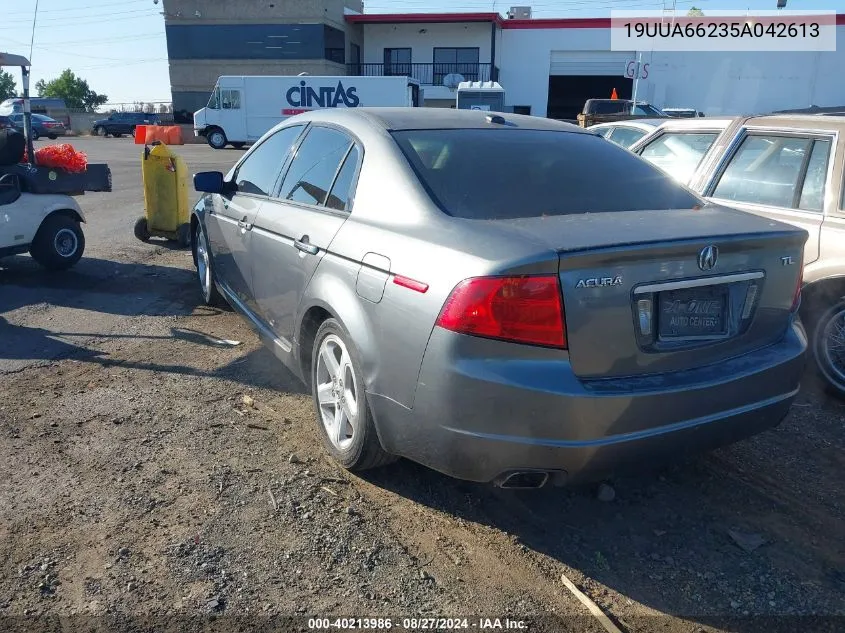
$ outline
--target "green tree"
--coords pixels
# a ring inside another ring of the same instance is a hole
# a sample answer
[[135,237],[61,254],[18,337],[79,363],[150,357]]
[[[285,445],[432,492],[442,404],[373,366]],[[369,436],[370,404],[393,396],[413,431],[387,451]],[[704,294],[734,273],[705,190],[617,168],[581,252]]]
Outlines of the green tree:
[[108,100],[107,96],[96,93],[90,87],[87,81],[75,75],[70,69],[65,69],[58,78],[46,82],[42,79],[37,82],[35,86],[39,96],[44,97],[60,98],[64,100],[68,108],[92,111],[98,106],[105,104]]
[[16,96],[17,96],[16,83],[14,76],[10,73],[1,69],[0,70],[0,101]]
[[706,14],[699,8],[694,6],[689,9],[687,16],[694,17],[702,17]]

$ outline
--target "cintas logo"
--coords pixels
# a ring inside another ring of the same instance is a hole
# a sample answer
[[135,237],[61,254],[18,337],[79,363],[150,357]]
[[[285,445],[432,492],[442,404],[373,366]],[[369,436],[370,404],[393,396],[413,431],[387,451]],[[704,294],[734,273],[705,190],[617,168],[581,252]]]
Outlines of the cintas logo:
[[287,103],[296,108],[308,107],[337,107],[342,104],[347,107],[358,107],[360,100],[356,93],[357,87],[345,88],[340,80],[336,87],[320,87],[316,89],[308,86],[305,81],[301,81],[299,85],[289,89],[286,94]]

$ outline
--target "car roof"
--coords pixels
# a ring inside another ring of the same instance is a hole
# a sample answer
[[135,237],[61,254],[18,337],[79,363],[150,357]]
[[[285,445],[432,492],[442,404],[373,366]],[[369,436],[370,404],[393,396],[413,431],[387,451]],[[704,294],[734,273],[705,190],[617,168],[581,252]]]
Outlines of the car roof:
[[834,131],[845,131],[845,117],[835,116],[821,116],[818,114],[778,114],[774,115],[767,115],[747,117],[744,125],[752,125],[795,128],[806,129],[810,128]]
[[[388,131],[450,129],[517,129],[557,131],[579,133],[587,133],[585,129],[573,124],[541,117],[474,110],[461,110],[448,108],[397,107],[393,108],[330,108],[315,110],[293,117],[287,121],[324,121],[352,127],[367,122]],[[505,124],[498,124],[487,119],[491,116],[500,116],[505,120]]]

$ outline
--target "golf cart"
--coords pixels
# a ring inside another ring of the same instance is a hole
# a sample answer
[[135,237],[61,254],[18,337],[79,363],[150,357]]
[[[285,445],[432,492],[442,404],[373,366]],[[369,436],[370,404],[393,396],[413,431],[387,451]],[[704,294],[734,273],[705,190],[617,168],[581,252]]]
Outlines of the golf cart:
[[0,52],[0,66],[17,66],[22,69],[24,133],[9,129],[0,130],[0,257],[29,252],[40,265],[51,270],[63,270],[71,267],[80,259],[84,250],[85,241],[81,226],[85,218],[79,205],[72,195],[82,195],[86,191],[111,191],[111,175],[107,165],[88,165],[84,172],[73,173],[61,168],[39,165],[33,143],[31,110],[29,97],[30,63],[25,57]]

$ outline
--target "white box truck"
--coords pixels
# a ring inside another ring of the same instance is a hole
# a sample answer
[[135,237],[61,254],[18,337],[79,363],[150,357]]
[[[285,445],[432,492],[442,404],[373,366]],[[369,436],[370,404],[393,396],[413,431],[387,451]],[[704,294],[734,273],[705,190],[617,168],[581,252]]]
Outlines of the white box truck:
[[238,148],[256,140],[287,117],[315,109],[334,107],[419,107],[423,100],[419,81],[405,76],[368,77],[358,76],[223,76],[219,77],[206,107],[194,113],[194,135],[206,138],[212,148],[221,149],[230,144]]

